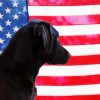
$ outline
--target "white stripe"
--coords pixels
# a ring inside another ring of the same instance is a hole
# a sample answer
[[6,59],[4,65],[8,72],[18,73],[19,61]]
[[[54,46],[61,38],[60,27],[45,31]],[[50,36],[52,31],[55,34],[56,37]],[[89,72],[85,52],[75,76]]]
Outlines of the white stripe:
[[31,16],[59,16],[74,15],[87,15],[100,14],[100,5],[87,5],[85,6],[28,6],[29,14]]
[[88,85],[74,86],[37,86],[38,94],[40,96],[67,96],[82,95],[89,95],[100,94],[100,84],[95,84],[93,85]]
[[78,56],[89,55],[93,55],[100,54],[100,44],[94,44],[90,45],[78,45],[68,46],[64,46],[64,48],[70,52],[72,56]]
[[96,34],[100,34],[100,24],[93,24],[91,25],[79,25],[65,26],[54,26],[61,36],[66,36],[64,35],[68,36],[81,35],[87,35]]
[[42,66],[40,69],[38,76],[80,76],[93,75],[100,74],[100,64],[96,64],[94,65],[81,65],[67,66],[56,66],[58,65],[54,66],[53,65],[51,66]]

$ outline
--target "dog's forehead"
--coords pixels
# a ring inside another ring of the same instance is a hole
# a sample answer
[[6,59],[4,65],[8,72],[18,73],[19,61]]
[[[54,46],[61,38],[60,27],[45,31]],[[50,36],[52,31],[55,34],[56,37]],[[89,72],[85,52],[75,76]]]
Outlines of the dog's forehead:
[[42,20],[34,19],[30,22],[38,23],[42,22]]
[[46,24],[44,25],[48,24],[50,24],[42,20],[37,19],[33,19],[33,20],[29,22],[33,24],[34,25]]
[[52,26],[50,24],[50,28],[51,34],[55,35],[57,38],[59,35],[59,34],[56,29]]
[[[55,28],[51,25],[48,23],[49,24],[50,26],[50,30],[51,34],[56,36],[57,38],[59,35],[59,34]],[[47,22],[44,21],[39,19],[34,19],[30,22],[35,23],[47,23]]]

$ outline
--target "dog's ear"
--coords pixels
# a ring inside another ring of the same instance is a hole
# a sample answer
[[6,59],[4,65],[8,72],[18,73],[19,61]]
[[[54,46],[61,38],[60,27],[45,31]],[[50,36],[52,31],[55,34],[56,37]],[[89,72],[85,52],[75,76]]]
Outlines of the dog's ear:
[[44,46],[46,50],[50,52],[52,49],[52,35],[50,29],[50,24],[45,22],[41,22],[37,24],[37,26],[36,30],[37,30],[36,34],[40,37],[41,37],[43,42],[43,46]]

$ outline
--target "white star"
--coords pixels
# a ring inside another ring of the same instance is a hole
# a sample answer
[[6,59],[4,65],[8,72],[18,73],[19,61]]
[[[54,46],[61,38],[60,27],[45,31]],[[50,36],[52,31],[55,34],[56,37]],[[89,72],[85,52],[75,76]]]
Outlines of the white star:
[[0,31],[3,31],[4,28],[0,25]]
[[2,54],[2,50],[0,50],[0,56]]
[[0,40],[0,44],[3,44],[4,41],[1,37]]
[[16,32],[20,29],[16,26],[13,28],[14,32]]
[[11,9],[7,7],[6,10],[5,8],[6,13],[11,13]]
[[3,19],[3,16],[0,12],[0,19]]
[[23,12],[26,12],[27,10],[25,6],[23,8]]
[[13,14],[14,19],[18,19],[19,15],[15,14],[14,16]]
[[1,2],[0,2],[0,6],[1,8],[3,3]]
[[4,23],[6,23],[6,26],[10,26],[11,25],[11,21],[8,20]]
[[11,35],[13,35],[8,32],[6,35],[7,38],[11,38]]
[[16,1],[14,2],[13,3],[13,7],[18,7],[18,3]]

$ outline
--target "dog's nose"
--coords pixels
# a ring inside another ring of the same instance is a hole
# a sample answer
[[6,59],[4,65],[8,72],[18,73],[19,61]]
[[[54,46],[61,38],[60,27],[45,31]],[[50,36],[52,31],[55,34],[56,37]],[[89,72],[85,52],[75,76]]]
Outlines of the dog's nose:
[[[63,64],[67,63],[71,55],[64,47],[60,46],[59,47],[58,51],[56,51],[57,55],[56,56],[56,60],[58,64]],[[57,54],[57,52],[58,52],[58,53]]]

